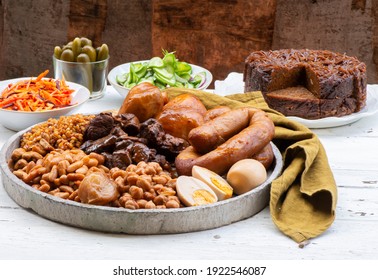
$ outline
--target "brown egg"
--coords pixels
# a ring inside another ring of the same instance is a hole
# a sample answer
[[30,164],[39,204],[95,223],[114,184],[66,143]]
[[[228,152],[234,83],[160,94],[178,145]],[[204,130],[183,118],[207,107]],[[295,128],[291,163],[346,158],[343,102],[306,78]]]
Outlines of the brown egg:
[[83,203],[98,205],[104,205],[117,199],[118,195],[117,187],[115,183],[108,178],[104,173],[100,172],[93,172],[86,176],[81,183],[78,189],[78,195],[80,199]]
[[244,159],[235,163],[229,170],[227,174],[227,180],[232,187],[233,187],[234,193],[239,194],[239,195],[247,192],[255,188],[267,180],[267,173],[265,168],[259,161],[252,159]]

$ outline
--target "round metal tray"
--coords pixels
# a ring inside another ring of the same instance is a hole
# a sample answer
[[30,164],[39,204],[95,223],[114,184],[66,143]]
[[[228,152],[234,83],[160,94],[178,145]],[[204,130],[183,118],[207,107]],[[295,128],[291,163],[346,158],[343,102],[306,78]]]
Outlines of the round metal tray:
[[16,177],[8,167],[8,161],[13,150],[18,147],[21,137],[28,129],[13,135],[2,147],[0,157],[0,164],[4,188],[12,199],[22,207],[32,210],[42,217],[68,225],[93,230],[106,232],[136,234],[159,234],[191,232],[215,228],[233,223],[253,216],[268,205],[270,194],[270,183],[280,175],[282,167],[282,156],[277,147],[272,143],[275,159],[272,167],[268,172],[268,178],[263,184],[245,194],[233,197],[210,205],[175,209],[143,209],[133,210],[103,206],[95,206],[62,199],[34,189]]

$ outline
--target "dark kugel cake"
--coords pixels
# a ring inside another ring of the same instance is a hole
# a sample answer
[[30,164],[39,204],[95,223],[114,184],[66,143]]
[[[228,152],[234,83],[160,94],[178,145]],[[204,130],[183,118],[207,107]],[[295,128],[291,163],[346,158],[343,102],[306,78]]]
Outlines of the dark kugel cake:
[[246,58],[244,72],[245,92],[254,91],[261,91],[269,106],[287,116],[295,116],[308,119],[318,119],[333,116],[341,117],[361,110],[366,104],[366,94],[367,84],[366,65],[355,58],[342,54],[324,50],[304,50],[285,49],[272,51],[259,51],[253,52]]

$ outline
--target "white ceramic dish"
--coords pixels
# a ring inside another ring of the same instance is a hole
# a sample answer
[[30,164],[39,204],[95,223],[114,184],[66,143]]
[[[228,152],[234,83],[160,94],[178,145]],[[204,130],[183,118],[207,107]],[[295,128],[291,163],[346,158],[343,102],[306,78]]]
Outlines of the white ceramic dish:
[[[291,116],[287,116],[287,118],[294,120],[310,128],[323,128],[336,127],[345,125],[350,124],[359,120],[365,117],[373,115],[378,112],[378,85],[374,84],[375,85],[367,85],[367,100],[366,107],[359,112],[355,113],[342,117],[331,117],[315,120],[310,120],[298,117]],[[221,81],[215,81],[215,93],[223,96],[235,93],[239,93],[244,92],[243,73],[230,73],[225,80]]]
[[[11,130],[18,131],[22,130],[31,126],[38,123],[45,121],[50,118],[54,118],[71,113],[85,103],[90,97],[90,93],[88,89],[78,84],[70,82],[66,82],[70,88],[75,90],[72,95],[72,99],[71,104],[73,105],[67,107],[45,111],[39,112],[32,112],[12,111],[8,110],[0,109],[0,123],[5,127]],[[4,81],[0,82],[0,93],[11,83],[17,82],[21,80],[27,80],[31,77],[24,77]]]
[[123,208],[90,205],[62,199],[37,190],[26,184],[15,176],[10,170],[7,164],[13,150],[19,146],[19,141],[25,130],[12,136],[2,148],[0,155],[0,167],[4,188],[12,199],[22,207],[32,210],[42,217],[68,225],[93,230],[107,232],[116,232],[134,234],[158,234],[192,232],[219,227],[251,217],[267,206],[269,202],[271,182],[280,175],[282,167],[282,157],[276,146],[272,144],[275,157],[275,161],[268,173],[268,179],[258,187],[244,194],[212,204],[204,206],[190,207],[175,209],[147,209],[131,210]]
[[[116,76],[124,73],[128,73],[130,68],[130,63],[126,63],[117,66],[110,71],[108,75],[108,81],[122,97],[126,97],[129,91],[129,89],[118,84],[116,80]],[[205,89],[211,84],[213,77],[210,71],[202,67],[191,64],[190,64],[192,68],[192,75],[197,73],[204,72],[206,73],[206,83],[199,88],[197,89],[203,90]],[[133,63],[142,63],[150,61],[148,60],[144,60],[140,61],[132,62]]]
[[336,127],[345,125],[350,124],[359,120],[365,117],[373,115],[378,112],[378,85],[368,85],[367,90],[367,100],[365,108],[359,112],[349,115],[341,117],[331,117],[320,119],[314,120],[310,120],[297,117],[288,116],[289,119],[294,120],[310,128],[323,128]]

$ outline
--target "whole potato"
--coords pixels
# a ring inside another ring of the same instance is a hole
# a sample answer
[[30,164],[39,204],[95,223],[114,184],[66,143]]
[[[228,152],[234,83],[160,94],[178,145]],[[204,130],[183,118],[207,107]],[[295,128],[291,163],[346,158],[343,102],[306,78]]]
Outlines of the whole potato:
[[162,94],[159,88],[147,82],[145,82],[135,86],[130,90],[123,103],[119,110],[118,114],[128,113],[132,113],[138,118],[141,123],[148,119],[156,116],[162,110],[164,103],[164,99]]

